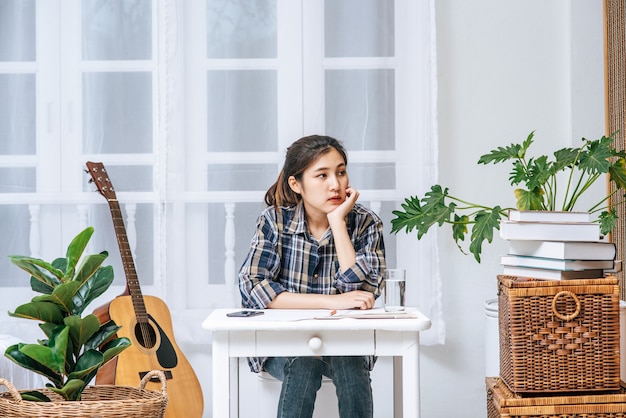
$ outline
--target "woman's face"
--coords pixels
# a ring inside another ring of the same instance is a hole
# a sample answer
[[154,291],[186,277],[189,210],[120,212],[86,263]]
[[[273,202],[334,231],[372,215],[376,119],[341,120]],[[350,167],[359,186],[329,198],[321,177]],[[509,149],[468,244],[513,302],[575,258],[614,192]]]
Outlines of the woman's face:
[[344,159],[336,149],[332,148],[331,150],[323,154],[308,167],[303,172],[301,180],[299,181],[292,177],[288,180],[293,191],[301,195],[306,210],[309,215],[315,212],[326,214],[333,210],[346,200],[346,189],[349,185],[349,180]]

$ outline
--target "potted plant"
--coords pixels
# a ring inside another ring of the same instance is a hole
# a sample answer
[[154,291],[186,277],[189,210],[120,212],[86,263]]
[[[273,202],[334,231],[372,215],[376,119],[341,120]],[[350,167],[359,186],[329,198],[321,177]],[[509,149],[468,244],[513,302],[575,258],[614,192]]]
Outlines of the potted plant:
[[[515,187],[516,209],[521,210],[556,211],[573,211],[578,200],[598,179],[607,177],[616,188],[588,210],[591,213],[599,213],[598,219],[603,235],[611,232],[617,220],[615,206],[622,203],[623,195],[609,205],[609,201],[618,191],[626,188],[626,153],[613,148],[614,135],[594,140],[582,139],[582,145],[577,148],[565,148],[555,151],[552,158],[546,155],[531,157],[528,152],[534,140],[534,131],[520,144],[513,144],[495,149],[479,157],[478,164],[512,162],[512,169],[509,176],[510,184]],[[416,230],[418,240],[433,226],[451,225],[453,238],[459,249],[465,254],[461,241],[465,240],[466,235],[470,236],[469,251],[479,263],[484,241],[492,243],[494,231],[500,229],[500,221],[508,216],[509,210],[513,208],[498,205],[491,206],[474,203],[450,194],[449,189],[436,184],[423,197],[412,196],[405,199],[401,210],[393,211],[392,234],[404,229],[407,233]]]
[[[84,251],[94,231],[93,227],[88,227],[74,238],[67,249],[65,258],[58,258],[49,263],[40,259],[24,256],[9,256],[10,260],[17,266],[30,274],[31,290],[41,294],[32,298],[30,302],[18,306],[10,316],[40,321],[39,326],[47,338],[31,344],[20,343],[9,347],[4,355],[21,366],[45,377],[51,381],[45,386],[68,401],[77,401],[100,367],[130,346],[129,338],[116,338],[115,334],[120,328],[112,321],[100,324],[98,318],[92,314],[80,317],[89,304],[108,289],[114,278],[112,266],[101,266],[108,255],[107,251],[83,256]],[[36,401],[51,401],[42,391],[22,391],[22,399]]]

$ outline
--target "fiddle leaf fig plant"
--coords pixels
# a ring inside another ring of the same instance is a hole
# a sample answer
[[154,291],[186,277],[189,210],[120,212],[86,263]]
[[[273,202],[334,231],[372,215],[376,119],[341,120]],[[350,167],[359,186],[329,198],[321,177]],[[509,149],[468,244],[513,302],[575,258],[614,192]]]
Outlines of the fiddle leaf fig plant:
[[477,262],[481,261],[482,246],[485,241],[492,242],[495,231],[500,229],[500,221],[508,216],[508,210],[573,211],[580,197],[599,179],[605,179],[607,174],[610,182],[616,187],[589,209],[589,213],[597,213],[602,234],[609,234],[617,221],[616,206],[624,203],[623,191],[626,187],[626,153],[613,148],[614,135],[601,137],[595,140],[582,139],[582,145],[577,148],[564,148],[556,151],[551,155],[530,156],[528,152],[534,141],[534,132],[531,132],[523,142],[499,147],[480,157],[477,164],[496,164],[509,162],[513,165],[508,178],[516,200],[516,208],[499,205],[492,206],[475,203],[451,194],[449,189],[436,184],[423,197],[412,196],[405,199],[401,210],[393,211],[392,234],[404,229],[407,233],[416,230],[418,239],[422,238],[432,226],[451,225],[453,238],[461,252],[466,253],[461,242],[469,235],[469,250]]
[[[32,298],[30,302],[18,306],[10,316],[40,321],[39,325],[46,338],[30,344],[19,343],[7,348],[5,356],[20,366],[46,377],[51,382],[45,386],[69,401],[79,400],[84,389],[95,376],[99,368],[130,346],[130,339],[114,337],[119,328],[112,320],[100,325],[98,318],[92,314],[81,316],[89,304],[108,289],[114,278],[112,266],[101,266],[108,255],[107,251],[82,256],[94,231],[93,227],[87,227],[74,238],[68,247],[65,258],[58,258],[50,263],[40,259],[24,256],[9,256],[11,262],[29,274],[32,291],[42,294]],[[42,391],[22,392],[22,399],[36,401],[51,401]]]

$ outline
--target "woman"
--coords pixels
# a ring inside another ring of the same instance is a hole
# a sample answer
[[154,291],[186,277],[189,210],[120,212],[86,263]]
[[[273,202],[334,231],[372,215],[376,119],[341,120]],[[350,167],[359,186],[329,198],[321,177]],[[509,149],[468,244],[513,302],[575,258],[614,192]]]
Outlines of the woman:
[[[338,140],[326,136],[307,136],[296,141],[287,150],[284,165],[276,183],[270,187],[265,196],[268,207],[260,214],[250,250],[239,272],[239,284],[243,307],[257,309],[371,309],[380,294],[385,263],[382,222],[376,214],[357,203],[359,192],[349,185],[346,151]],[[277,417],[312,417],[316,394],[321,385],[322,375],[331,378],[336,388],[341,418],[372,417],[373,411],[370,372],[375,359],[365,356],[327,357],[250,358],[251,371],[258,372],[264,370],[283,382],[278,407]]]

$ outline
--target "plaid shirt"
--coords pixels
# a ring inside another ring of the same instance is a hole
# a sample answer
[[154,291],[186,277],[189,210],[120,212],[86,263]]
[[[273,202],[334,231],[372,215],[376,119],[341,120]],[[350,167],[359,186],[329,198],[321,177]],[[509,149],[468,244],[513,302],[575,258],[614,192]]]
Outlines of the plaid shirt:
[[[333,238],[330,228],[318,242],[309,232],[302,203],[294,207],[283,207],[277,212],[274,207],[269,207],[262,212],[257,221],[257,228],[252,240],[249,252],[239,272],[239,285],[243,308],[264,309],[279,294],[284,291],[297,293],[332,294],[347,292],[360,289],[372,292],[377,298],[381,293],[383,273],[386,268],[382,221],[374,212],[357,203],[347,216],[346,221],[348,232],[356,252],[356,263],[344,272],[340,270]],[[250,366],[255,373],[261,371],[264,359],[251,359]]]

